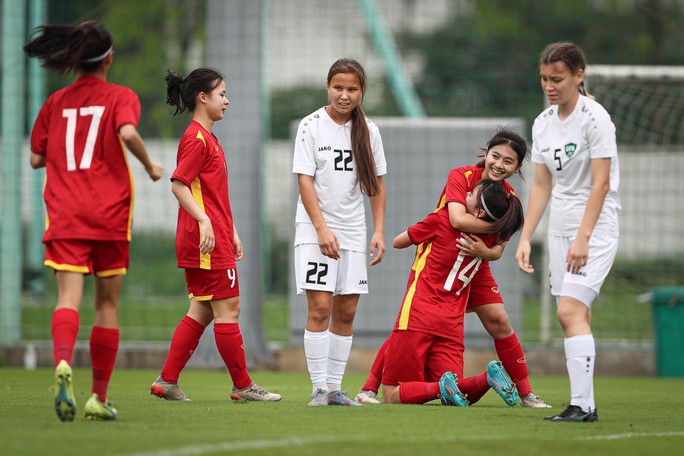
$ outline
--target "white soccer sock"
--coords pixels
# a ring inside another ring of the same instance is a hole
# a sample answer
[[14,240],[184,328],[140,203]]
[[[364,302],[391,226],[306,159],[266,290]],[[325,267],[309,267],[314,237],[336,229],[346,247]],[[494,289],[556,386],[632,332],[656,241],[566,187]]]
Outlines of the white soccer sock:
[[304,336],[304,347],[307,365],[313,387],[314,392],[319,388],[326,390],[328,389],[327,384],[328,356],[330,349],[330,337],[331,333],[327,329],[322,332],[313,332],[305,329]]
[[595,360],[595,342],[592,334],[587,334],[570,337],[565,339],[564,344],[566,359],[566,364],[570,380],[571,394],[571,399],[570,404],[581,407],[583,411],[595,410],[593,379]]
[[329,391],[339,391],[341,388],[342,380],[350,353],[352,345],[352,340],[353,336],[341,336],[330,332],[330,345],[328,363],[328,385]]

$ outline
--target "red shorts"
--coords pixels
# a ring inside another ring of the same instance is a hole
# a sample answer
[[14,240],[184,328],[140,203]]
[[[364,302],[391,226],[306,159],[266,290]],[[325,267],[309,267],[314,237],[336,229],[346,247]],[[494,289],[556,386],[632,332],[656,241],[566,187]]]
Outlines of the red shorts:
[[208,301],[226,299],[239,296],[239,285],[237,273],[237,269],[233,268],[225,270],[208,270],[196,268],[186,268],[185,273],[186,283],[189,295],[189,299],[195,299],[198,301]]
[[433,382],[438,381],[444,372],[450,371],[461,378],[463,374],[463,359],[464,345],[462,340],[448,339],[417,331],[393,331],[385,353],[384,368],[382,378],[382,384],[392,386],[411,381]]
[[65,271],[86,274],[94,274],[99,277],[108,277],[126,274],[129,264],[129,241],[106,241],[63,239],[46,241],[45,259],[44,264],[56,271]]
[[470,290],[466,308],[466,312],[473,312],[475,307],[488,304],[503,304],[503,299],[500,294],[498,285],[493,276],[488,262],[486,262],[480,268],[470,284]]

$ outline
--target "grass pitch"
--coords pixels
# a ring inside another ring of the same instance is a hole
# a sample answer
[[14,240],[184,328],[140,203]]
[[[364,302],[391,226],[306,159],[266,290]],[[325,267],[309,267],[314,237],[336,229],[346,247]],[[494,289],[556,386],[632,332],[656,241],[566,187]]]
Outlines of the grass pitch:
[[[564,377],[533,377],[536,392],[556,407],[550,411],[507,407],[492,391],[474,406],[468,408],[442,407],[436,401],[425,405],[385,405],[348,408],[338,407],[308,408],[310,384],[306,373],[253,372],[252,377],[257,383],[284,396],[280,403],[234,403],[229,399],[230,379],[224,371],[187,370],[181,377],[181,386],[192,402],[168,402],[149,395],[149,386],[159,373],[152,370],[115,370],[108,395],[120,414],[115,422],[95,422],[83,418],[83,406],[89,394],[90,370],[74,369],[75,391],[79,408],[75,422],[59,422],[53,408],[53,375],[50,369],[27,371],[17,368],[0,368],[0,428],[2,455],[110,455],[163,456],[235,454],[246,455],[406,455],[456,454],[460,456],[497,454],[510,456],[599,454],[608,455],[680,454],[684,445],[684,381],[680,379],[618,377],[598,377],[595,382],[599,421],[594,423],[549,423],[541,418],[563,409],[568,399],[568,380]],[[352,397],[363,382],[362,375],[347,374],[344,385]]]

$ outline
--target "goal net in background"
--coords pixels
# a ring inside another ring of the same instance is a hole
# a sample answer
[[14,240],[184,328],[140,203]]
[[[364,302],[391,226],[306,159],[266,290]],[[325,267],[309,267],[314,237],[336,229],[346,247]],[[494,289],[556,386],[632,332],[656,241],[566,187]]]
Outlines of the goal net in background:
[[[605,284],[597,305],[592,309],[594,316],[592,326],[597,325],[597,338],[615,340],[649,340],[653,335],[647,295],[654,287],[680,285],[684,279],[684,249],[682,217],[684,213],[684,188],[680,182],[684,173],[684,66],[645,66],[591,65],[586,69],[585,78],[588,91],[608,111],[616,127],[620,165],[620,196],[622,207],[620,218],[620,238],[618,258]],[[559,327],[548,320],[555,320],[549,298],[544,290],[541,301],[540,339],[547,340],[561,335]]]

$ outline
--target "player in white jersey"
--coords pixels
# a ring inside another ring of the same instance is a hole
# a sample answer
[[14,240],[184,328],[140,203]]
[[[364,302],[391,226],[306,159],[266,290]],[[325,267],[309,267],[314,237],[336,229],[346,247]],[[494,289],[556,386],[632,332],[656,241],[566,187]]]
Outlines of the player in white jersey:
[[540,57],[541,86],[551,105],[536,118],[532,133],[533,145],[532,160],[536,165],[525,221],[516,255],[519,268],[528,273],[535,272],[530,262],[530,239],[540,220],[550,199],[551,205],[548,230],[551,292],[557,299],[557,315],[564,332],[564,345],[571,392],[570,405],[562,413],[544,418],[553,421],[590,422],[598,419],[594,397],[593,382],[595,344],[590,325],[592,304],[612,266],[618,247],[619,173],[615,127],[604,108],[586,95],[583,78],[586,64],[583,52],[574,43],[560,42],[546,46]]
[[386,199],[383,176],[387,169],[381,137],[377,126],[366,118],[361,105],[366,86],[364,70],[357,61],[341,58],[330,67],[327,79],[327,90],[330,104],[305,117],[299,124],[294,148],[293,171],[298,177],[299,195],[296,216],[295,253],[295,274],[298,293],[307,295],[308,314],[304,338],[305,355],[313,387],[311,406],[338,405],[360,405],[341,392],[341,384],[352,344],[353,322],[360,294],[368,294],[366,257],[367,253],[367,235],[363,194],[369,197],[374,227],[370,245],[371,266],[379,263],[384,256],[385,246],[383,235]]

